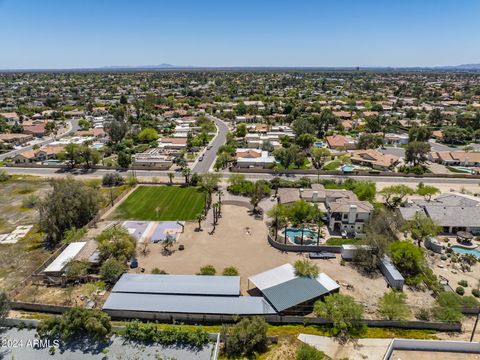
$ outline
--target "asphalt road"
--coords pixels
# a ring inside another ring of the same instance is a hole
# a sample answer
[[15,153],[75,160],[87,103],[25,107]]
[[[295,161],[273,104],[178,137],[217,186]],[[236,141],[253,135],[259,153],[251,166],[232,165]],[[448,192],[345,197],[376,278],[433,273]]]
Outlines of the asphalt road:
[[[421,178],[417,178],[413,177],[409,178],[404,177],[378,176],[368,176],[354,175],[350,176],[344,175],[320,175],[318,179],[344,180],[348,178],[353,178],[359,180],[367,180],[376,182],[391,183],[405,183],[416,184],[421,181],[428,184],[480,184],[480,179],[458,178],[431,178],[427,177]],[[88,178],[101,177],[105,174],[118,172],[126,177],[127,171],[123,171],[106,169],[95,169],[90,170],[76,169],[72,171],[52,167],[30,168],[8,167],[0,168],[6,171],[10,174],[24,174],[43,177],[65,176],[70,174],[76,177]],[[142,178],[150,178],[155,177],[164,181],[168,181],[168,174],[170,171],[144,170],[135,170],[136,176]],[[271,179],[276,176],[272,174],[258,174],[244,173],[245,177],[250,180]],[[307,177],[313,180],[317,180],[317,175],[296,175],[282,176],[283,178],[291,180],[303,177]],[[182,182],[184,179],[180,173],[176,173],[175,178]],[[227,172],[222,172],[223,178],[227,180],[231,173]]]
[[69,121],[71,125],[71,129],[64,133],[58,136],[56,139],[50,138],[44,141],[36,143],[37,144],[27,146],[20,149],[13,150],[4,154],[0,155],[0,160],[3,160],[7,158],[12,157],[16,155],[25,151],[30,150],[35,146],[41,146],[49,144],[58,139],[71,134],[75,132],[79,129],[78,123],[79,119],[71,119],[73,120],[69,120]]
[[203,154],[203,160],[197,162],[194,166],[192,171],[195,173],[207,173],[210,169],[215,161],[218,149],[226,142],[226,135],[228,131],[227,124],[221,120],[215,117],[209,115],[208,117],[215,122],[218,130],[217,134],[211,143],[211,148],[206,150]]

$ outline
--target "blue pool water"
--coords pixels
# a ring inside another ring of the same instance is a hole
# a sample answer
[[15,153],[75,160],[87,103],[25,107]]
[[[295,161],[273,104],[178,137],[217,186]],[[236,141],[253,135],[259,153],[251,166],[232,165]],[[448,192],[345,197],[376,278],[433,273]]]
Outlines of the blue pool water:
[[325,147],[325,144],[322,142],[315,142],[314,145],[314,147],[320,148]]
[[103,148],[103,144],[99,143],[94,143],[96,144],[92,144],[91,147],[91,148],[95,149],[99,149]]
[[352,172],[354,169],[354,167],[349,165],[344,165],[340,167],[340,170],[344,172]]
[[[297,244],[301,244],[302,230],[300,229],[295,229],[287,228],[286,233],[287,231],[287,239],[291,242]],[[305,245],[312,244],[316,244],[317,240],[317,232],[313,231],[309,229],[305,229],[303,233],[304,235],[303,240],[303,244]],[[285,229],[283,232],[284,236],[285,234]]]
[[464,254],[469,254],[474,256],[478,259],[480,259],[480,250],[478,247],[473,249],[467,249],[462,247],[456,246],[452,246],[451,248],[455,253]]

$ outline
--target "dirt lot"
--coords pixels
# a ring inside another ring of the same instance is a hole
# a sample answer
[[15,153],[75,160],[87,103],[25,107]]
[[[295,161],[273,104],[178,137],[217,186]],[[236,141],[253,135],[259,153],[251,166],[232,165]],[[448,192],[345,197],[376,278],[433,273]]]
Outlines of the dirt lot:
[[[292,263],[301,258],[306,254],[285,253],[271,247],[267,241],[267,228],[263,222],[255,219],[249,215],[246,208],[227,204],[223,208],[223,215],[214,234],[210,235],[205,231],[199,232],[195,230],[198,225],[194,223],[188,223],[185,227],[185,233],[181,235],[172,255],[163,255],[161,244],[149,244],[148,255],[142,255],[140,250],[138,258],[140,266],[144,268],[146,273],[157,267],[171,274],[196,274],[202,266],[212,264],[220,275],[226,266],[235,266],[240,272],[242,293],[246,293],[248,286],[248,277],[286,263]],[[388,289],[384,279],[379,272],[370,277],[363,276],[349,264],[341,266],[339,254],[336,259],[328,260],[314,260],[318,265],[321,271],[326,273],[340,284],[342,293],[351,295],[366,306],[366,311],[369,317],[373,317],[375,313],[374,307],[378,298]],[[415,307],[424,307],[433,302],[433,298],[426,292],[413,292],[406,289],[409,304]],[[184,245],[186,250],[178,251],[178,245]],[[353,285],[353,290],[347,289],[347,285]]]
[[[22,239],[15,244],[4,244],[0,245],[0,289],[10,290],[18,283],[27,276],[42,263],[50,254],[41,248],[41,235],[37,232],[38,228],[35,225],[32,230]],[[38,220],[38,212],[33,209],[25,207],[24,200],[29,197],[33,196],[41,198],[49,187],[46,182],[29,178],[23,178],[0,183],[0,233],[7,233],[13,230],[20,225],[24,225],[35,224]]]

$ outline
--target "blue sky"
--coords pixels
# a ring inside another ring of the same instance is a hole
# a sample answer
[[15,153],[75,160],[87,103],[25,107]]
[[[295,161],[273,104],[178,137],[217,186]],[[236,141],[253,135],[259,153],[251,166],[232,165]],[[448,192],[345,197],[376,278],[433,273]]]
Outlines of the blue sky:
[[426,66],[480,63],[480,1],[476,0],[344,0],[289,0],[196,0],[0,0],[0,69],[90,67],[120,65],[147,65],[167,63],[178,65],[213,66],[356,66],[367,65],[390,66]]

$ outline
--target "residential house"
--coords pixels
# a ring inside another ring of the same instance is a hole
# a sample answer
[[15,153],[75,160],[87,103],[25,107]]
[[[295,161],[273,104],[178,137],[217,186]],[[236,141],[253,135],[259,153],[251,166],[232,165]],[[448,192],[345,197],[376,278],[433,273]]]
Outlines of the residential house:
[[15,145],[21,145],[33,140],[33,136],[30,134],[9,133],[1,133],[0,136],[0,142],[2,142]]
[[256,168],[254,167],[265,168],[272,167],[276,162],[273,156],[269,155],[268,151],[257,150],[257,149],[240,148],[236,150],[235,157],[237,166],[241,168]]
[[7,122],[7,124],[12,125],[13,125],[20,120],[20,119],[19,115],[15,112],[7,112],[3,113],[0,113],[0,118],[5,118]]
[[57,155],[64,150],[64,145],[47,145],[37,149],[27,150],[15,155],[13,158],[13,161],[18,164],[19,163],[33,163],[42,162],[48,160],[56,159]]
[[429,155],[429,159],[434,162],[442,164],[448,166],[480,166],[480,152],[450,151],[432,151]]
[[337,150],[351,150],[356,149],[357,145],[355,140],[351,137],[350,136],[338,135],[330,135],[332,136],[327,136],[326,139],[328,145],[330,149]]
[[444,234],[455,234],[460,231],[464,231],[469,232],[475,235],[480,235],[480,200],[473,197],[461,194],[443,194],[431,201],[417,200],[413,201],[405,207],[401,207],[397,210],[402,221],[407,221],[413,218],[417,212],[432,219],[437,225],[441,227]]
[[383,154],[373,149],[368,149],[366,150],[355,150],[351,151],[351,160],[353,164],[357,164],[363,166],[367,166],[379,170],[388,170],[394,168],[399,162],[400,158],[394,155],[388,154]]
[[404,145],[408,144],[409,140],[409,135],[407,134],[398,134],[389,133],[385,134],[384,139],[386,144],[397,145]]
[[369,202],[363,201],[359,201],[356,195],[351,190],[335,189],[325,189],[321,184],[312,184],[312,189],[306,189],[282,188],[278,189],[278,202],[284,204],[289,204],[297,200],[303,199],[308,202],[317,203],[322,211],[326,213],[330,231],[339,232],[345,231],[348,234],[352,234],[358,237],[363,236],[364,226],[368,221],[373,211],[373,207]]
[[45,136],[45,124],[43,123],[39,123],[41,124],[29,125],[24,125],[23,128],[23,132],[26,134],[30,134],[34,136],[35,137],[40,138]]
[[173,164],[173,156],[164,153],[158,148],[154,149],[150,149],[142,153],[138,153],[134,155],[133,160],[133,167],[142,167],[153,168],[163,170],[168,170]]
[[183,138],[177,137],[179,138],[171,137],[167,137],[159,139],[158,143],[160,148],[167,150],[181,150],[186,148],[187,144],[187,138]]

